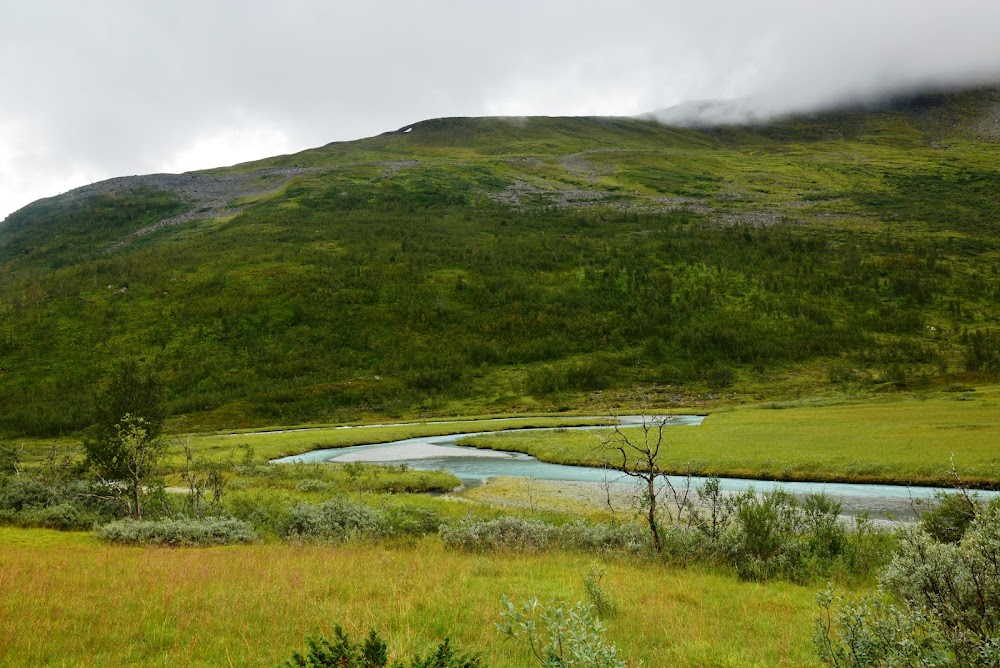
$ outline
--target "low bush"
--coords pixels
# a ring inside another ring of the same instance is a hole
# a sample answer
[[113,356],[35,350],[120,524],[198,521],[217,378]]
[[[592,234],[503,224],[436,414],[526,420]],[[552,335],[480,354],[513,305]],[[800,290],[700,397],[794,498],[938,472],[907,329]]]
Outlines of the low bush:
[[555,527],[545,522],[514,517],[501,517],[496,519],[484,520],[470,519],[444,525],[441,529],[441,537],[446,547],[468,551],[490,551],[501,550],[524,551],[539,551],[552,545],[555,532]]
[[722,535],[723,550],[729,562],[743,579],[760,580],[782,577],[801,582],[818,573],[829,570],[846,545],[846,530],[839,518],[841,505],[825,495],[807,495],[800,506],[794,496],[779,490],[756,494],[752,489],[730,498],[732,527]]
[[619,656],[617,647],[605,639],[606,627],[594,613],[594,607],[579,602],[572,607],[559,601],[542,607],[535,599],[530,599],[518,609],[505,595],[503,601],[505,608],[501,613],[501,622],[497,624],[497,629],[506,636],[526,646],[532,653],[538,664],[544,668],[627,668],[625,663]]
[[441,529],[441,536],[446,547],[471,551],[490,551],[499,550],[522,551],[538,551],[550,548],[572,549],[591,552],[622,551],[634,553],[649,549],[648,533],[640,526],[630,524],[617,526],[580,522],[556,526],[546,522],[515,517],[501,517],[488,520],[465,520],[444,525]]
[[897,532],[893,529],[877,525],[865,515],[854,517],[852,530],[847,533],[843,551],[839,558],[837,565],[842,569],[842,575],[867,580],[888,564],[897,544]]
[[820,595],[821,616],[817,623],[815,642],[821,658],[830,665],[856,668],[890,666],[964,666],[993,668],[1000,665],[1000,536],[1000,508],[990,507],[978,513],[959,543],[941,542],[920,527],[909,527],[900,532],[898,552],[881,574],[878,591],[858,599],[837,595],[830,589]]
[[64,481],[48,484],[29,478],[9,477],[0,481],[0,521],[17,526],[66,530],[87,530],[96,524],[118,519],[125,514],[125,507],[108,487],[87,481],[79,480]]
[[251,524],[258,533],[276,536],[284,536],[288,530],[289,520],[294,501],[291,497],[283,494],[273,493],[261,493],[253,491],[241,491],[230,494],[226,499],[225,506],[229,513],[235,518]]
[[330,484],[324,481],[311,478],[300,481],[297,488],[300,492],[318,492],[325,491],[330,488]]
[[[364,641],[355,644],[338,624],[334,630],[334,639],[330,641],[324,638],[308,639],[305,653],[295,652],[290,660],[284,664],[286,668],[386,668],[388,664],[388,650],[385,641],[372,629]],[[447,668],[481,668],[482,664],[477,656],[457,652],[450,646],[450,641],[446,638],[436,649],[425,656],[415,656],[408,665],[398,660],[392,664],[393,668]]]
[[613,595],[603,586],[602,581],[606,573],[604,569],[600,568],[596,563],[591,563],[588,572],[582,575],[583,584],[591,603],[598,614],[603,617],[606,618],[615,613],[617,607]]
[[101,539],[113,543],[133,545],[202,546],[247,543],[255,541],[257,536],[252,527],[246,522],[235,519],[210,517],[201,519],[181,519],[150,521],[120,520],[98,527],[95,534]]
[[558,526],[556,530],[556,543],[558,547],[591,552],[625,552],[635,554],[649,551],[651,547],[648,530],[638,524],[621,524],[613,525],[584,522],[580,521]]
[[387,538],[399,536],[419,536],[438,532],[441,523],[439,515],[431,510],[407,504],[393,505],[384,510],[373,508],[363,503],[350,501],[344,497],[337,498],[318,504],[299,503],[290,509],[283,536],[298,539],[333,541],[342,541],[354,538]]
[[409,504],[389,506],[384,512],[384,516],[390,531],[393,535],[406,535],[417,536],[438,533],[441,526],[441,517],[432,510]]
[[61,503],[56,505],[27,509],[10,516],[11,523],[21,527],[44,528],[60,530],[84,530],[92,527],[96,518],[91,514],[84,512],[77,504],[69,503]]
[[976,517],[979,503],[975,497],[963,492],[948,493],[944,492],[937,492],[930,508],[921,515],[920,523],[922,528],[936,540],[943,542],[956,543],[960,540]]
[[292,508],[288,519],[287,536],[292,538],[340,541],[356,537],[380,537],[390,534],[388,524],[383,516],[373,509],[362,503],[353,503],[341,497],[318,504],[300,503]]

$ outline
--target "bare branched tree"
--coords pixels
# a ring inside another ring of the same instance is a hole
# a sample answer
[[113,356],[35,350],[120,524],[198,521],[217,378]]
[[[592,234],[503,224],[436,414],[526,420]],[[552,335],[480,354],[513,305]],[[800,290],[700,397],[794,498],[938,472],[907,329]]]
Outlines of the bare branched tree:
[[[641,482],[640,500],[646,514],[655,552],[663,551],[657,517],[657,507],[662,485],[669,482],[666,477],[667,472],[662,463],[662,457],[666,449],[665,435],[671,421],[671,416],[659,416],[642,414],[640,424],[632,432],[624,429],[617,415],[613,415],[614,425],[609,435],[600,437],[608,458],[608,467]],[[674,500],[679,499],[675,489]]]
[[205,477],[201,471],[201,466],[190,443],[190,438],[183,442],[179,442],[185,454],[185,467],[181,474],[182,479],[188,484],[188,503],[195,518],[202,518],[206,481]]
[[605,501],[611,515],[611,521],[612,525],[617,525],[617,518],[616,509],[613,503],[612,492],[612,486],[613,482],[609,479],[609,468],[606,464],[602,482],[602,488],[605,494]]

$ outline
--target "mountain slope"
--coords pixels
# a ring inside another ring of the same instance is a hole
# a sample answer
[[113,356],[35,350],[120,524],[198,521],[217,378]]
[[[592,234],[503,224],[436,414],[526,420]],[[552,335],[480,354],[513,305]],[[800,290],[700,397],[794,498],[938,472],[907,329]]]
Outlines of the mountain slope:
[[1000,344],[990,330],[999,320],[1000,145],[994,139],[997,91],[916,97],[878,110],[852,110],[787,119],[761,126],[686,129],[626,118],[436,119],[366,139],[201,173],[121,178],[34,203],[0,224],[0,429],[12,433],[58,433],[88,425],[94,386],[117,357],[134,353],[151,359],[164,373],[178,426],[227,426],[447,411],[542,410],[604,401],[610,392],[653,391],[660,402],[692,402],[723,390],[757,396],[955,380],[959,372],[994,373],[1000,366]]

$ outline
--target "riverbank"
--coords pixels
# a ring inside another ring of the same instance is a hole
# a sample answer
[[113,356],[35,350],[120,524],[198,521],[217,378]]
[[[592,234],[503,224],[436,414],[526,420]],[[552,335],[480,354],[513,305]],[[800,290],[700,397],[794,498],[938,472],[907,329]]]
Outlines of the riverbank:
[[[1000,489],[1000,388],[990,387],[973,392],[945,393],[919,398],[875,400],[828,405],[794,404],[764,404],[714,412],[696,429],[668,428],[661,465],[672,472],[760,480],[951,487],[960,481],[964,486],[987,489]],[[600,466],[607,454],[594,433],[567,431],[481,435],[460,440],[459,445],[530,454],[542,461],[567,465]],[[642,433],[634,429],[625,432],[639,438]]]
[[[462,491],[460,497],[501,508],[520,510],[529,517],[533,514],[556,513],[580,516],[595,520],[646,521],[641,511],[641,498],[637,487],[623,484],[582,481],[556,481],[522,478],[498,477],[484,484]],[[842,504],[841,516],[847,520],[863,514],[884,526],[892,526],[899,522],[913,522],[916,518],[913,502],[907,498],[834,496],[835,500]],[[664,512],[676,512],[669,495],[664,490],[661,502]],[[693,484],[687,499],[696,506],[700,504]],[[759,491],[770,489],[765,483],[760,485]],[[724,497],[732,492],[723,492]]]

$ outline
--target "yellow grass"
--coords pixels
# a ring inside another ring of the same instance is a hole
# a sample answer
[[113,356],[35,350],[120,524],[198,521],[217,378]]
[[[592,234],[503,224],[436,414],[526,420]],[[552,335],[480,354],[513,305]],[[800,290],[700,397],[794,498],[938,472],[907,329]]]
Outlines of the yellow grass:
[[[545,600],[560,596],[572,600],[585,597],[581,579],[592,557],[574,554],[514,555],[470,555],[446,551],[433,539],[411,546],[352,545],[345,547],[274,545],[204,549],[129,548],[99,545],[86,535],[0,528],[0,666],[275,666],[313,634],[330,634],[336,622],[358,635],[375,626],[390,640],[390,651],[397,656],[425,650],[447,635],[461,647],[481,651],[493,668],[532,666],[525,653],[493,630],[503,593],[517,600],[533,595]],[[742,583],[727,575],[652,565],[639,561],[611,560],[605,581],[623,611],[608,621],[611,637],[631,661],[642,660],[645,666],[814,666],[810,641],[815,592],[785,583],[762,585]]]

